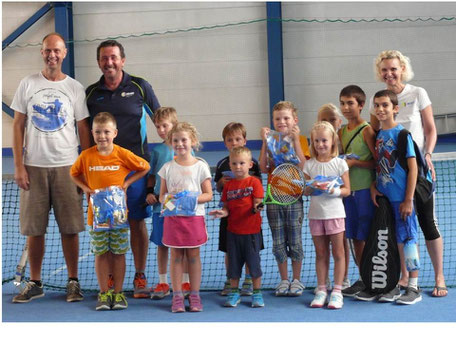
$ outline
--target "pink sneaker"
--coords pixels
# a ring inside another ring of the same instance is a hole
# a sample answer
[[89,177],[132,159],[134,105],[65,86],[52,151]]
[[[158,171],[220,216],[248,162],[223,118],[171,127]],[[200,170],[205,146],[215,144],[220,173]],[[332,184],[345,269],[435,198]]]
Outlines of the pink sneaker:
[[172,312],[175,313],[185,312],[184,296],[173,296],[172,301]]
[[190,294],[188,298],[189,300],[190,313],[191,312],[199,312],[203,311],[203,305],[202,305],[200,296],[196,294]]

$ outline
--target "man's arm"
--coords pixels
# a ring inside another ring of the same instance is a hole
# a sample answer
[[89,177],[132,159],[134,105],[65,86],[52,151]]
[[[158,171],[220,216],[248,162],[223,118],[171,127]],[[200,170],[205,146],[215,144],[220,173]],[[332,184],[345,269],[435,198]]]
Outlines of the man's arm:
[[90,147],[91,145],[90,133],[89,124],[89,118],[84,119],[77,122],[78,133],[80,142],[81,149],[84,150]]
[[23,148],[25,132],[25,125],[27,116],[21,112],[15,111],[13,123],[13,142],[12,147],[14,160],[15,172],[14,177],[16,182],[19,187],[25,190],[29,190],[29,179],[28,174],[25,168],[23,160]]

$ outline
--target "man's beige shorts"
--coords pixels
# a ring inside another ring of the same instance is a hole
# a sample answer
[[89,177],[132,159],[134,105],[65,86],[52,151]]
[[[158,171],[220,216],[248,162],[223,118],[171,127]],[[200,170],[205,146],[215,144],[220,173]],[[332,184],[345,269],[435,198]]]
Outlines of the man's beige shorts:
[[55,218],[59,227],[60,234],[74,234],[85,230],[83,209],[82,206],[82,193],[72,181],[69,173],[71,166],[47,168],[41,167],[26,166],[30,182],[28,191],[20,189],[20,227],[22,235],[31,236],[40,236],[45,234],[48,224],[50,209],[53,208]]

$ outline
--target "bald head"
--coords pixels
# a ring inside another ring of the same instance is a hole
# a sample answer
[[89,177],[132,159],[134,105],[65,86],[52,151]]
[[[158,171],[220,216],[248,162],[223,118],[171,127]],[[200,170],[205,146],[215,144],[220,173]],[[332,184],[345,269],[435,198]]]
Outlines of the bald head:
[[59,33],[55,32],[53,32],[48,34],[43,38],[42,43],[43,45],[48,38],[52,38],[53,40],[57,39],[62,41],[65,47],[66,47],[65,40],[63,36]]

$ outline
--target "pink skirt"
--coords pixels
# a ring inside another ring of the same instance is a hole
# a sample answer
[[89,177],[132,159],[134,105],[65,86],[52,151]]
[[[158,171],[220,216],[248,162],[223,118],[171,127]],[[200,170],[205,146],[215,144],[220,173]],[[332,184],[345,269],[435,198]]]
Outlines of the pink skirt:
[[208,239],[204,216],[168,216],[164,218],[163,235],[162,242],[165,246],[175,248],[194,248],[205,244]]

